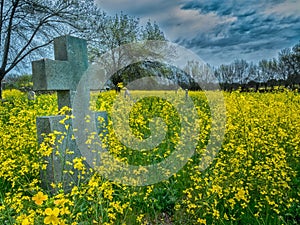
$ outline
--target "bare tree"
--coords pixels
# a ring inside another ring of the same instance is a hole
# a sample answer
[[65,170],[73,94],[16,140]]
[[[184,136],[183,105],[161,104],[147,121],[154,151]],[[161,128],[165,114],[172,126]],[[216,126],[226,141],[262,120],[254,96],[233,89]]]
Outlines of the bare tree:
[[241,85],[239,86],[241,86],[247,82],[248,76],[247,70],[248,70],[249,65],[247,61],[242,59],[240,60],[236,59],[233,63],[234,72],[236,81]]
[[[147,40],[165,40],[164,34],[156,23],[151,23],[149,20],[144,29],[141,25],[138,18],[121,13],[114,16],[110,16],[99,10],[95,9],[93,13],[92,12],[93,17],[85,18],[88,22],[82,29],[84,36],[89,42],[89,57],[92,62],[96,61],[105,53],[110,53],[107,58],[102,58],[100,63],[105,67],[106,74],[112,74],[111,80],[116,90],[119,91],[118,83],[120,83],[124,81],[121,68],[133,59],[141,55],[141,49],[145,50],[141,42]],[[138,69],[131,68],[130,71],[134,71],[130,76],[135,76],[139,72]],[[132,43],[140,43],[135,45],[134,50],[132,45],[126,45]],[[133,80],[134,77],[127,77],[127,80]],[[133,67],[138,67],[136,63]]]
[[[0,83],[0,87],[5,76],[14,69],[22,67],[22,63],[28,63],[27,59],[34,56],[36,54],[40,54],[43,48],[49,45],[56,36],[66,34],[71,34],[79,20],[80,10],[79,5],[84,4],[79,0],[0,0]],[[2,93],[0,89],[0,98],[2,98]]]
[[227,65],[222,64],[218,69],[221,79],[223,83],[224,89],[232,89],[228,87],[231,86],[229,85],[233,84],[235,75],[234,72],[234,67],[231,65],[233,64]]
[[283,49],[279,54],[279,68],[282,75],[287,82],[287,85],[292,86],[298,83],[299,85],[300,81],[300,42],[293,47],[291,49],[289,48]]

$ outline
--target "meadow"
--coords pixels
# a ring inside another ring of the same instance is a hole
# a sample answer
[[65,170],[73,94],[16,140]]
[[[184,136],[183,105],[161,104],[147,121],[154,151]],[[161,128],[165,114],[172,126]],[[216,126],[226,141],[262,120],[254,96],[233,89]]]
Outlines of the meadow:
[[[177,106],[186,103],[184,93],[160,91],[159,95],[171,96],[169,100],[153,96],[141,91],[131,92],[131,98],[126,98],[111,91],[95,95],[91,106],[92,110],[104,110],[108,112],[109,122],[107,127],[108,131],[103,143],[117,160],[123,163],[137,166],[159,164],[176,152],[176,146],[185,140],[180,137],[192,133],[191,142],[195,142],[195,150],[192,156],[187,158],[183,155],[178,155],[177,159],[186,162],[174,175],[172,171],[162,170],[161,174],[168,173],[168,179],[148,185],[128,185],[108,179],[84,164],[84,158],[77,158],[70,163],[78,173],[79,179],[69,192],[64,191],[61,184],[52,184],[57,191],[53,193],[41,188],[40,170],[44,170],[46,163],[44,157],[51,153],[56,134],[49,135],[42,146],[38,146],[37,142],[35,121],[37,116],[64,114],[57,111],[56,94],[38,95],[36,100],[28,100],[27,95],[16,90],[6,90],[4,94],[5,101],[0,103],[0,224],[19,224],[23,225],[36,224],[105,224],[229,224],[279,224],[300,224],[300,218],[300,96],[298,92],[286,90],[276,90],[271,93],[241,92],[223,92],[226,111],[225,123],[224,135],[218,135],[219,126],[213,126],[212,115],[206,96],[203,92],[188,92],[199,118],[192,121],[188,111],[181,111],[179,116]],[[140,141],[151,137],[151,125],[160,125],[154,117],[160,117],[164,122],[163,130],[164,138],[159,145],[150,150],[144,149],[138,150],[128,147],[120,142],[118,132],[122,133],[125,137],[133,135]],[[122,112],[128,110],[129,130],[111,123],[125,120]],[[206,148],[213,133],[215,142],[221,141],[221,146],[213,145],[208,153]],[[182,129],[183,120],[189,125],[187,130]],[[214,114],[215,118],[223,116],[221,112]],[[136,98],[144,95],[143,99]],[[181,94],[182,98],[175,97]]]

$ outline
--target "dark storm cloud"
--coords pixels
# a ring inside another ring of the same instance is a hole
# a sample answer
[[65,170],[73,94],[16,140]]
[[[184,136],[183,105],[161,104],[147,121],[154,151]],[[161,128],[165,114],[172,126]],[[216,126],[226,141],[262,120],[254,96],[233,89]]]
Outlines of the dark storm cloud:
[[[254,53],[261,51],[257,56],[268,57],[275,57],[274,53],[285,47],[289,47],[300,39],[300,16],[289,13],[278,13],[274,10],[268,14],[266,9],[272,9],[275,4],[284,4],[284,1],[239,1],[238,3],[235,1],[191,1],[184,4],[181,8],[185,10],[195,9],[204,14],[214,13],[220,16],[231,16],[237,18],[233,22],[218,25],[209,32],[203,33],[199,32],[197,36],[189,40],[177,38],[177,42],[200,53],[204,54],[211,58],[213,54],[209,52],[216,54],[225,53],[221,58],[225,60],[232,57],[236,58],[241,57],[249,58],[253,60],[259,60],[259,57],[254,57]],[[218,59],[211,62],[217,64],[223,61]]]
[[153,21],[157,21],[169,39],[197,52],[202,58],[212,64],[228,63],[234,58],[242,58],[255,61],[265,58],[276,57],[279,51],[284,48],[292,46],[300,40],[300,0],[248,0],[250,1],[228,0],[224,1],[218,0],[141,0],[133,3],[131,0],[118,0],[114,1],[106,0],[100,0],[100,7],[102,3],[103,8],[115,13],[122,11],[131,15],[137,16],[146,22],[149,18]]
[[258,0],[241,1],[235,0],[228,0],[224,1],[216,0],[195,0],[191,1],[186,1],[182,4],[181,9],[186,10],[199,10],[201,13],[206,14],[211,13],[215,13],[220,16],[226,16],[231,15],[241,17],[246,17],[255,14],[257,10],[261,10],[267,7],[270,7],[275,4],[283,3],[285,1],[283,0],[264,0],[266,1]]

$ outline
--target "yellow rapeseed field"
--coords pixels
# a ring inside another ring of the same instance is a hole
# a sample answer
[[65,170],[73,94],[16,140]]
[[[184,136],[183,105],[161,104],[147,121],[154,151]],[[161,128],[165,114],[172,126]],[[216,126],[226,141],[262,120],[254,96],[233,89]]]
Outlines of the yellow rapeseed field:
[[[208,102],[204,92],[190,92],[189,96],[194,104],[198,118],[193,121],[188,110],[178,115],[177,106],[185,103],[185,94],[166,91],[151,92],[132,91],[130,99],[111,91],[94,95],[91,108],[95,110],[107,110],[109,119],[108,126],[109,133],[105,137],[103,144],[119,163],[138,166],[159,164],[176,152],[177,145],[185,141],[180,138],[188,133],[195,142],[195,153],[187,159],[185,155],[176,155],[177,162],[188,162],[174,175],[171,170],[161,170],[160,176],[169,178],[157,183],[137,186],[124,184],[108,179],[85,165],[83,156],[67,163],[73,165],[74,171],[78,172],[79,179],[69,192],[64,191],[61,184],[51,184],[58,191],[54,193],[41,188],[40,170],[44,170],[46,163],[43,157],[50,154],[56,137],[55,132],[47,137],[42,145],[38,147],[35,122],[37,116],[64,114],[57,111],[56,94],[38,95],[36,100],[28,100],[27,94],[14,90],[4,92],[5,101],[0,102],[0,224],[50,224],[54,225],[61,224],[105,224],[234,224],[300,224],[300,218],[300,100],[299,93],[287,90],[270,93],[242,93],[238,91],[224,94],[226,110],[226,123],[224,137],[216,135],[216,140],[222,141],[221,148],[212,147],[213,153],[207,155],[206,148],[210,137],[219,127],[214,127]],[[165,138],[151,150],[143,149],[137,150],[122,144],[117,135],[121,132],[126,137],[135,136],[137,140],[143,140],[156,135],[150,132],[153,126],[161,126],[160,120],[154,120],[159,116],[165,124],[160,129]],[[126,109],[128,113],[128,127],[115,126],[123,121]],[[182,121],[190,125],[190,130],[182,130]],[[207,167],[203,167],[205,161],[212,163]],[[148,172],[143,170],[136,170],[136,174]],[[167,99],[156,97],[166,95]],[[111,165],[113,171],[118,168]],[[175,95],[183,95],[177,99]],[[144,95],[143,99],[136,98]],[[133,177],[127,177],[128,181]]]

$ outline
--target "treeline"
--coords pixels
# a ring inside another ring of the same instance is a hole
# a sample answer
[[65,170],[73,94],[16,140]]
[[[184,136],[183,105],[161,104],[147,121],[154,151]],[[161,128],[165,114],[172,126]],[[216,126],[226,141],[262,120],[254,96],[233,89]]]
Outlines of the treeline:
[[[126,87],[128,84],[130,88],[135,88],[148,90],[162,88],[169,90],[177,89],[179,85],[182,89],[195,90],[207,89],[205,90],[220,88],[226,91],[231,91],[239,89],[242,91],[258,91],[263,92],[272,91],[275,87],[288,88],[293,90],[297,89],[300,90],[300,42],[291,48],[286,48],[280,51],[277,58],[269,59],[263,59],[256,64],[252,62],[248,62],[243,59],[238,59],[227,65],[223,64],[216,68],[196,62],[190,61],[183,70],[170,66],[156,62],[145,61],[130,65],[122,69],[112,76],[107,85],[110,89],[117,89],[119,83],[123,83]],[[3,88],[6,89],[16,88],[25,91],[32,90],[32,79],[31,75],[11,75],[7,75]],[[141,78],[155,76],[159,78],[158,81],[151,79],[146,79],[142,80]],[[155,38],[160,37],[158,31]],[[138,81],[134,85],[130,84],[135,81]],[[148,29],[152,25],[148,22]],[[148,32],[152,34],[157,32]]]
[[20,75],[14,74],[10,74],[6,77],[5,82],[2,83],[2,89],[17,89],[23,91],[29,91],[33,89],[32,76],[31,74],[26,74]]
[[280,51],[278,57],[268,60],[264,59],[255,64],[242,59],[238,59],[228,65],[221,65],[217,68],[213,68],[213,72],[219,81],[220,86],[224,90],[231,91],[236,89],[240,89],[243,91],[251,91],[249,90],[259,91],[257,90],[263,91],[272,90],[276,86],[280,86],[292,89],[300,88],[300,42],[291,48],[286,48]]
[[237,59],[227,65],[223,64],[215,68],[202,62],[194,61],[188,61],[186,66],[182,69],[175,68],[174,66],[166,65],[155,62],[141,62],[133,65],[129,65],[118,74],[118,82],[122,82],[125,86],[138,79],[143,77],[154,76],[159,77],[159,84],[152,79],[141,81],[136,87],[143,89],[149,89],[164,86],[165,89],[172,90],[179,86],[184,89],[195,90],[199,90],[203,89],[207,90],[220,88],[226,91],[231,91],[239,89],[242,91],[262,91],[260,92],[272,91],[276,86],[283,88],[296,89],[300,90],[300,42],[291,48],[286,48],[280,51],[277,58],[269,59],[262,59],[257,63],[249,62],[243,59]]

